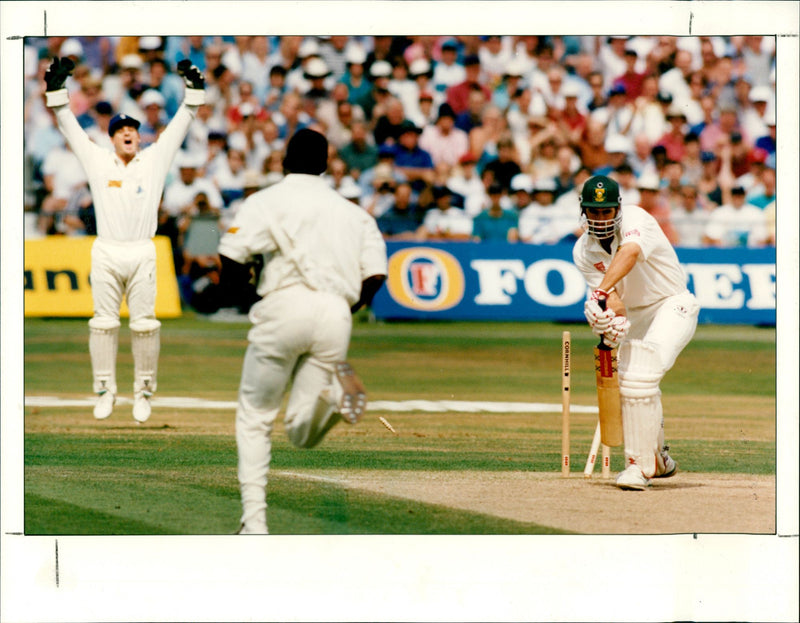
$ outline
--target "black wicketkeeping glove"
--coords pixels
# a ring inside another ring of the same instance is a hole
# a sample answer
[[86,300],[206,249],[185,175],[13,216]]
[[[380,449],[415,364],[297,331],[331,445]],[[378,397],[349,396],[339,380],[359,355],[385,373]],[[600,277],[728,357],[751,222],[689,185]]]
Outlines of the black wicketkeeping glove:
[[47,87],[46,91],[56,91],[63,88],[67,78],[72,74],[75,66],[73,61],[67,57],[63,57],[60,59],[56,56],[44,76]]
[[184,78],[185,83],[189,88],[196,89],[204,89],[205,79],[203,74],[197,66],[191,64],[191,61],[187,59],[183,59],[177,63],[177,73]]

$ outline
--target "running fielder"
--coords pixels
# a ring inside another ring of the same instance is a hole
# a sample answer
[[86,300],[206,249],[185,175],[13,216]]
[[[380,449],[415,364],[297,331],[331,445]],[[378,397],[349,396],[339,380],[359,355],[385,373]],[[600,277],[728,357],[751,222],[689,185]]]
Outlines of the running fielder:
[[100,396],[93,411],[96,419],[105,419],[111,415],[117,394],[116,365],[121,302],[125,296],[130,313],[131,344],[134,363],[134,393],[133,416],[137,422],[144,423],[151,413],[150,399],[157,387],[157,365],[160,346],[160,323],[155,316],[156,274],[156,254],[153,240],[157,227],[157,213],[169,167],[186,134],[199,106],[205,101],[204,75],[186,59],[179,62],[178,71],[187,84],[183,103],[156,143],[140,151],[139,121],[121,113],[111,120],[108,131],[114,148],[112,152],[94,143],[82,129],[69,107],[68,91],[63,85],[75,66],[69,58],[55,58],[45,74],[47,106],[54,109],[59,127],[87,174],[94,204],[98,235],[92,246],[90,275],[93,300],[93,316],[89,322],[89,346],[93,375],[93,390]]
[[619,347],[619,382],[623,424],[624,450],[627,468],[617,476],[616,485],[623,489],[644,491],[652,477],[668,477],[675,474],[677,466],[664,443],[660,382],[694,334],[700,307],[686,286],[687,280],[674,250],[655,219],[638,206],[621,206],[619,187],[615,181],[600,174],[586,180],[580,193],[581,221],[587,234],[580,237],[572,250],[574,261],[586,279],[590,293],[585,305],[585,315],[593,331],[612,347]]
[[239,534],[266,534],[266,484],[271,455],[271,434],[287,387],[291,385],[284,421],[289,440],[297,447],[313,448],[341,418],[354,425],[366,409],[366,391],[346,360],[352,327],[352,312],[371,301],[387,274],[386,246],[373,217],[329,187],[321,175],[327,169],[328,143],[324,135],[307,128],[294,134],[288,144],[283,164],[286,174],[283,180],[246,198],[218,247],[222,265],[221,286],[228,291],[239,291],[250,275],[247,265],[252,257],[263,256],[263,268],[258,279],[257,293],[263,298],[250,309],[251,328],[241,376],[235,425],[238,456],[238,471],[243,511]]

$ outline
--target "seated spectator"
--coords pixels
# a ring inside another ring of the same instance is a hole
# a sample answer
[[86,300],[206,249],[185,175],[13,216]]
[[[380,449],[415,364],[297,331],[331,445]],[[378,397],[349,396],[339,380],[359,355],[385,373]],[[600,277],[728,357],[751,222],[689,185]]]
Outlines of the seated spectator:
[[415,240],[422,218],[418,205],[413,202],[411,185],[405,182],[397,185],[394,192],[393,201],[390,208],[377,218],[377,225],[386,240]]
[[352,105],[357,106],[366,111],[371,110],[372,102],[371,96],[372,84],[368,78],[365,69],[365,63],[368,56],[361,45],[350,45],[347,49],[345,57],[346,63],[346,69],[339,81],[347,86],[348,90],[348,100]]
[[393,145],[397,144],[400,134],[403,130],[406,119],[402,102],[397,97],[391,97],[386,101],[385,113],[377,118],[372,132],[375,142],[378,146],[383,145]]
[[204,193],[207,201],[212,209],[219,210],[223,207],[223,198],[211,180],[202,176],[200,169],[203,164],[203,156],[192,155],[185,152],[178,152],[175,159],[179,174],[179,178],[166,185],[162,205],[164,209],[170,217],[176,218],[192,210],[195,204],[195,198],[198,193]]
[[472,234],[473,220],[461,209],[452,206],[451,199],[451,193],[447,187],[439,186],[433,188],[434,207],[426,212],[421,226],[417,229],[417,240],[459,241],[469,240]]
[[451,87],[462,82],[466,79],[467,73],[464,65],[458,62],[458,54],[459,44],[453,39],[448,39],[443,42],[440,48],[440,57],[433,70],[431,76],[431,85],[436,92],[443,94]]
[[235,200],[243,196],[245,173],[246,166],[245,159],[245,154],[240,150],[230,148],[225,153],[226,157],[217,169],[211,178],[222,197],[224,206],[230,205]]
[[705,151],[701,153],[702,172],[697,184],[701,203],[705,209],[710,209],[722,204],[722,194],[718,176],[720,168],[720,160],[714,152],[709,152]]
[[690,132],[686,135],[684,143],[685,151],[682,161],[685,181],[691,184],[696,184],[699,180],[702,174],[702,168],[701,153],[699,139],[696,134]]
[[666,149],[667,159],[674,161],[680,161],[684,158],[686,151],[685,141],[686,117],[680,108],[674,104],[667,110],[666,119],[668,123],[668,129],[660,138],[656,144],[662,146]]
[[454,166],[469,149],[468,135],[464,131],[454,127],[456,114],[447,103],[441,105],[435,125],[424,128],[419,138],[419,146],[430,154],[435,166],[444,163]]
[[501,204],[505,190],[498,182],[489,186],[488,192],[490,203],[489,207],[474,217],[473,222],[472,239],[479,242],[518,242],[518,214],[513,209],[505,209]]
[[697,188],[691,185],[683,185],[681,189],[681,204],[673,207],[671,213],[671,219],[678,238],[677,246],[695,248],[704,246],[703,236],[711,213],[701,205]]
[[374,176],[372,180],[373,190],[366,196],[362,193],[361,204],[368,213],[377,219],[389,210],[394,203],[394,195],[398,181],[394,178],[391,167],[381,164],[376,167]]
[[280,109],[280,104],[284,96],[287,91],[286,80],[287,71],[285,67],[281,65],[274,65],[270,68],[268,76],[269,81],[264,98],[264,105],[267,110],[271,112],[276,112]]
[[678,244],[679,238],[672,225],[670,211],[667,203],[661,191],[661,184],[659,178],[654,174],[645,174],[638,179],[638,188],[640,195],[639,206],[656,219],[665,235],[672,245]]
[[223,232],[227,230],[241,205],[245,199],[268,185],[266,177],[256,170],[248,169],[243,172],[242,179],[242,189],[241,196],[233,200],[224,206],[220,212],[220,228]]
[[746,202],[759,208],[764,209],[771,204],[774,204],[776,200],[776,179],[775,170],[770,167],[765,167],[760,177],[760,184],[754,191],[753,195],[747,198]]
[[531,244],[555,244],[575,233],[578,215],[570,209],[565,210],[562,206],[554,202],[555,184],[550,180],[541,180],[535,183],[534,192],[534,201],[519,213],[519,239],[523,242]]
[[522,172],[518,160],[516,149],[510,134],[506,134],[497,141],[497,157],[486,163],[483,170],[492,173],[496,182],[497,182],[505,189],[509,188],[511,179],[516,175]]
[[614,134],[607,137],[604,145],[607,156],[606,164],[593,171],[595,175],[604,175],[609,176],[619,167],[627,162],[628,155],[631,150],[631,144],[627,137],[618,134]]
[[62,146],[53,149],[47,154],[41,167],[44,195],[39,213],[38,230],[47,235],[52,235],[60,233],[66,233],[64,222],[63,213],[73,195],[87,185],[88,179],[84,170],[77,157],[68,144],[62,141]]
[[755,142],[755,147],[766,151],[768,155],[774,155],[776,152],[776,122],[774,113],[769,113],[764,120],[767,127],[767,134],[757,138]]
[[[471,197],[479,197],[481,200],[485,195],[485,187],[480,177],[477,172],[476,166],[477,160],[471,152],[466,152],[459,160],[458,165],[452,168],[450,175],[445,181],[445,185],[454,193],[462,197],[462,204],[465,208],[470,202],[475,200]],[[479,209],[474,213],[476,214],[481,210]],[[471,216],[475,216],[468,211]]]
[[626,161],[613,171],[610,176],[619,183],[620,191],[620,196],[623,206],[628,204],[639,205],[640,195],[637,185],[637,180],[632,168]]
[[351,170],[351,174],[358,183],[362,191],[362,201],[368,198],[375,192],[377,187],[375,183],[376,178],[381,177],[385,177],[391,179],[395,184],[404,181],[408,181],[405,175],[395,168],[394,163],[396,147],[383,145],[379,148],[377,154],[378,160],[375,166],[365,170],[357,176]]
[[432,184],[434,175],[434,165],[430,154],[419,146],[419,140],[420,130],[411,121],[406,121],[401,126],[395,151],[394,160],[394,167],[411,183],[414,190],[418,192],[427,184]]
[[534,182],[531,176],[524,173],[520,173],[512,178],[510,185],[510,190],[513,208],[519,213],[533,203]]
[[378,149],[372,141],[365,121],[355,121],[351,124],[350,131],[351,136],[349,142],[342,146],[338,151],[338,156],[343,160],[354,179],[358,180],[362,172],[372,168],[378,163]]
[[446,101],[458,115],[468,109],[469,93],[474,90],[481,91],[487,101],[491,101],[491,91],[481,82],[481,69],[480,60],[477,55],[468,55],[464,60],[464,64],[465,76],[464,80],[451,86],[446,89]]
[[711,213],[706,227],[703,234],[703,243],[708,246],[731,248],[736,247],[758,247],[765,246],[769,240],[769,233],[767,229],[767,219],[764,211],[746,202],[744,189],[740,186],[735,186],[729,192],[729,201],[714,209]]
[[[479,90],[474,90],[469,93],[466,111],[456,114],[455,126],[465,132],[470,136],[474,128],[484,125],[484,112],[487,106],[487,99],[483,92]],[[471,150],[473,146],[471,143]]]

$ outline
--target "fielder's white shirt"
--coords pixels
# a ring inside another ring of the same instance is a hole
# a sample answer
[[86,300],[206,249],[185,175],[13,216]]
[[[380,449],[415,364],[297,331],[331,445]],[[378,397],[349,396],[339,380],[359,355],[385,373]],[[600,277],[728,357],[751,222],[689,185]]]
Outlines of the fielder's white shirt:
[[170,165],[187,132],[197,107],[189,107],[184,102],[160,136],[157,142],[143,149],[126,165],[114,152],[95,144],[81,127],[68,105],[55,107],[59,127],[86,172],[93,200],[99,238],[116,241],[137,241],[150,239],[155,235],[158,223],[158,209]]
[[607,253],[596,239],[586,233],[579,238],[573,249],[573,261],[584,276],[590,289],[594,289],[599,286],[608,267],[620,247],[631,242],[637,243],[641,250],[635,266],[616,286],[617,292],[629,310],[654,304],[664,299],[687,291],[687,277],[679,262],[675,251],[656,220],[639,206],[626,205],[622,209],[622,224],[612,243],[611,253]]
[[264,255],[265,264],[257,288],[258,295],[264,296],[270,292],[296,284],[304,284],[313,289],[340,295],[351,305],[358,301],[363,280],[371,276],[387,274],[386,245],[373,217],[331,188],[321,176],[302,174],[289,174],[279,182],[248,197],[240,206],[231,226],[220,242],[219,253],[239,263],[246,263],[252,256]]

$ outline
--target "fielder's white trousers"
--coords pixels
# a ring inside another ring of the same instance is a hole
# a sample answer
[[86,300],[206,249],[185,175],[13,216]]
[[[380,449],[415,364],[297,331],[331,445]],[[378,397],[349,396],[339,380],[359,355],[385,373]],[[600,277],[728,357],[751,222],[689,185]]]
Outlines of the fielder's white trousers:
[[286,391],[291,385],[284,421],[289,439],[298,447],[311,447],[319,442],[325,434],[340,418],[334,407],[336,401],[335,362],[346,360],[352,325],[352,318],[348,303],[340,296],[311,290],[301,285],[295,285],[271,293],[254,305],[249,314],[253,326],[248,335],[249,344],[244,359],[236,417],[236,434],[238,457],[238,471],[243,507],[242,521],[246,532],[266,533],[266,493],[267,475],[271,458],[271,434]]

